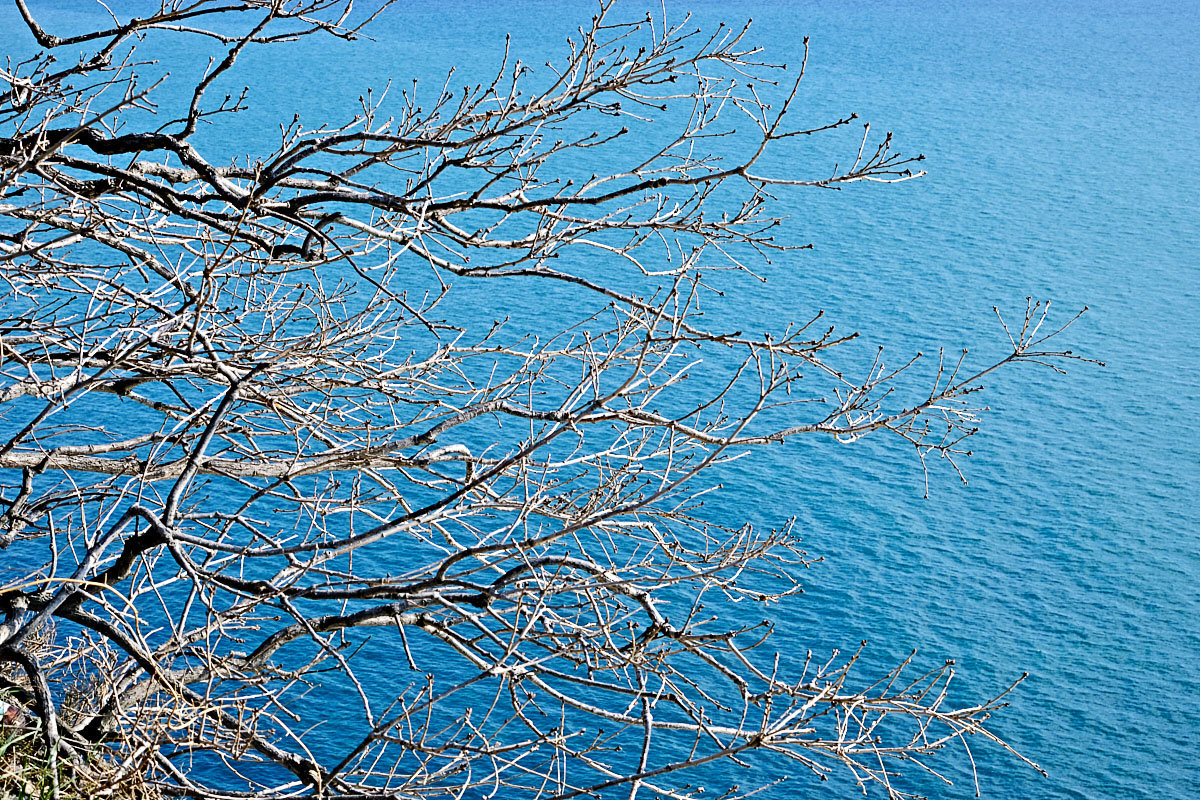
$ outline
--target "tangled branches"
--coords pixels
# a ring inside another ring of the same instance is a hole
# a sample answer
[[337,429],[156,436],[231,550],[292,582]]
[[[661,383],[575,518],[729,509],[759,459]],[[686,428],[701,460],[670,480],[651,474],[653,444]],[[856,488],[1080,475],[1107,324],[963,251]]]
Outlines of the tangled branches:
[[[354,39],[368,21],[343,0],[168,1],[154,14],[59,38],[15,1],[43,52],[6,69],[0,100],[0,258],[4,265],[0,343],[0,475],[5,491],[0,543],[25,570],[0,590],[0,657],[12,668],[6,681],[36,716],[48,757],[183,796],[462,797],[693,796],[692,768],[771,752],[823,777],[838,767],[899,797],[894,772],[972,734],[999,742],[985,724],[1004,697],[963,708],[948,705],[949,665],[918,674],[906,663],[866,688],[850,677],[858,655],[783,672],[766,652],[770,623],[737,625],[710,609],[781,600],[797,591],[796,569],[810,562],[790,525],[767,531],[713,524],[698,513],[708,473],[752,446],[817,433],[852,440],[875,430],[905,437],[922,457],[960,455],[979,411],[968,399],[991,370],[1019,360],[1057,363],[1071,354],[1046,349],[1045,307],[1032,303],[1002,362],[967,370],[965,359],[939,370],[928,394],[897,403],[882,362],[854,381],[827,360],[846,339],[814,318],[770,337],[710,328],[699,313],[715,269],[753,270],[791,247],[776,240],[772,191],[913,178],[915,163],[867,128],[848,165],[818,177],[768,175],[762,156],[783,141],[855,124],[853,115],[815,129],[790,126],[799,78],[762,61],[742,28],[702,32],[656,19],[618,22],[606,1],[557,65],[537,73],[507,55],[490,83],[438,92],[433,103],[369,95],[353,120],[311,128],[289,121],[273,151],[220,160],[193,141],[202,122],[218,125],[244,108],[244,96],[207,99],[244,51],[317,35]],[[136,57],[142,41],[186,36],[220,51],[185,91]],[[534,328],[462,304],[459,294],[477,283],[521,287],[520,305],[568,297],[570,320],[524,307]],[[802,373],[825,381],[825,395],[792,397]],[[81,682],[68,720],[57,688],[69,676]],[[653,121],[674,133],[645,153],[645,132]],[[692,380],[702,362],[724,372],[720,382]],[[764,86],[783,92],[774,107],[759,95]],[[28,647],[53,629],[56,647]],[[86,51],[64,67],[56,53]]]

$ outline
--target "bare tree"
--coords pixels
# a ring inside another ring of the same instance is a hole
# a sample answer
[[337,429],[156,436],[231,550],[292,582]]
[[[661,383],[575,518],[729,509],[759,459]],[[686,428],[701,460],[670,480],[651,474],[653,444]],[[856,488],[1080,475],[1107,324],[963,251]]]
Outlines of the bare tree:
[[[759,269],[782,250],[772,192],[910,179],[915,163],[864,125],[861,146],[831,173],[774,175],[759,163],[784,141],[857,124],[853,115],[811,130],[794,127],[790,112],[801,75],[763,62],[742,28],[703,32],[658,18],[619,22],[605,0],[557,64],[535,71],[507,55],[489,83],[367,98],[354,118],[313,128],[288,119],[272,153],[213,154],[192,141],[202,125],[224,125],[246,96],[209,97],[244,52],[313,35],[354,39],[382,6],[364,15],[347,0],[170,0],[152,14],[60,38],[18,0],[15,5],[43,51],[6,66],[1,100],[0,478],[4,502],[0,544],[21,568],[0,590],[0,652],[13,705],[27,707],[50,759],[96,790],[136,781],[145,790],[184,796],[460,797],[695,796],[694,767],[774,756],[822,778],[841,768],[859,783],[904,797],[897,768],[936,769],[926,757],[973,734],[1006,747],[986,726],[1005,695],[960,708],[946,701],[952,665],[857,678],[856,655],[808,660],[786,672],[770,648],[771,624],[730,625],[731,611],[793,595],[806,556],[790,524],[773,530],[712,524],[697,510],[718,466],[760,445],[813,433],[852,441],[872,431],[904,438],[920,458],[962,456],[980,410],[969,397],[991,370],[1021,361],[1056,365],[1071,354],[1050,347],[1045,305],[1030,303],[1003,360],[971,366],[965,353],[938,361],[927,389],[906,399],[879,358],[856,380],[829,358],[842,337],[814,316],[766,336],[713,328],[699,310],[720,302],[714,271]],[[499,319],[458,299],[481,282],[570,298],[570,325]],[[221,50],[183,92],[136,51],[148,37],[183,37]],[[626,143],[665,137],[649,155]],[[335,735],[313,723],[336,719]]]

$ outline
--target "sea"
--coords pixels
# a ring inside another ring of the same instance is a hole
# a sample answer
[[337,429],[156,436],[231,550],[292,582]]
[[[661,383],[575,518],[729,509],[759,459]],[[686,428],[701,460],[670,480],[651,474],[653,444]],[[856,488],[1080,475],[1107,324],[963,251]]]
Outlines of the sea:
[[[948,464],[932,462],[927,477],[911,448],[879,436],[848,444],[809,437],[727,464],[707,512],[720,521],[776,525],[795,516],[809,554],[823,558],[800,575],[806,592],[777,607],[776,647],[792,654],[864,648],[861,672],[882,671],[915,650],[918,665],[955,662],[957,693],[981,700],[1029,673],[991,725],[1007,742],[1046,771],[1046,777],[986,741],[971,741],[982,796],[1007,800],[1182,800],[1200,795],[1200,4],[1194,2],[979,0],[968,2],[726,0],[619,1],[613,14],[635,18],[650,12],[707,29],[754,20],[746,41],[762,47],[764,60],[798,66],[809,36],[808,67],[796,102],[797,121],[826,122],[854,112],[877,132],[891,131],[900,151],[925,154],[925,177],[899,184],[779,191],[778,208],[788,217],[780,236],[814,248],[782,254],[756,278],[729,276],[725,308],[745,329],[770,330],[820,311],[840,330],[862,332],[843,362],[865,368],[879,346],[897,364],[913,353],[966,348],[981,362],[1006,342],[995,312],[1019,318],[1028,297],[1052,303],[1052,320],[1064,322],[1086,306],[1089,311],[1063,335],[1064,347],[1105,364],[1069,362],[1066,376],[1029,364],[1003,370],[986,380],[986,412],[960,477]],[[590,20],[595,3],[504,0],[403,0],[381,17],[360,42],[301,46],[245,56],[253,79],[247,119],[265,149],[295,112],[308,121],[350,115],[366,88],[438,86],[450,67],[461,84],[489,79],[506,46],[532,66],[561,56],[575,27]],[[763,168],[817,174],[855,143],[838,133]],[[858,789],[796,774],[762,798],[852,797]],[[68,29],[97,12],[98,3],[30,1],[48,29]],[[931,777],[916,780],[919,792],[946,799],[976,796],[969,770],[953,769],[951,786]],[[716,795],[731,782],[771,781],[779,774],[730,767],[703,775]],[[258,142],[206,132],[208,152],[252,153]],[[13,54],[32,48],[11,7],[0,43]]]

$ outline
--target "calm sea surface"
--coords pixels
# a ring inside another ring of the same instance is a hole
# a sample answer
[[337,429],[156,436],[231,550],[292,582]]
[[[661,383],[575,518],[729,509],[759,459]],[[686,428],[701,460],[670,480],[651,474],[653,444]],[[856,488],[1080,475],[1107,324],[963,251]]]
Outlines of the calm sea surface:
[[[798,515],[810,552],[826,558],[804,574],[806,593],[788,606],[778,646],[793,653],[852,648],[867,639],[869,667],[887,667],[915,647],[924,664],[955,658],[964,696],[981,698],[1027,670],[1031,675],[995,725],[1003,737],[1050,772],[1047,779],[983,742],[974,747],[984,796],[999,798],[1194,798],[1200,790],[1200,210],[1200,6],[1194,3],[812,3],[727,1],[666,4],[676,18],[690,9],[702,25],[755,19],[752,37],[772,60],[798,63],[804,34],[813,42],[797,119],[823,123],[850,111],[895,134],[902,150],[927,154],[928,177],[907,184],[781,194],[791,237],[816,249],[789,255],[766,272],[770,283],[736,282],[730,288],[742,326],[769,330],[823,308],[832,321],[901,356],[941,344],[997,353],[1001,336],[991,306],[1019,313],[1027,295],[1050,300],[1064,315],[1092,307],[1070,335],[1070,346],[1108,366],[1073,365],[1066,378],[1027,366],[1008,371],[988,383],[988,417],[965,469],[970,485],[935,464],[927,500],[919,462],[892,442],[868,440],[852,447],[805,440],[738,462],[711,514],[770,525]],[[515,52],[536,65],[562,53],[564,37],[595,10],[590,4],[491,2],[404,2],[375,28],[376,41],[247,56],[257,82],[247,126],[267,131],[299,110],[309,122],[348,116],[364,88],[419,77],[432,82],[455,64],[466,82],[487,77],[510,32]],[[47,28],[69,27],[95,5],[43,3]],[[828,797],[836,790],[798,777],[771,796]],[[934,797],[974,796],[970,778],[955,772],[955,785],[921,784]],[[814,172],[849,144],[837,138],[814,146]],[[29,49],[11,10],[4,11],[6,47]],[[210,146],[244,154],[257,146],[210,135]],[[643,10],[636,0],[624,6],[630,18]]]

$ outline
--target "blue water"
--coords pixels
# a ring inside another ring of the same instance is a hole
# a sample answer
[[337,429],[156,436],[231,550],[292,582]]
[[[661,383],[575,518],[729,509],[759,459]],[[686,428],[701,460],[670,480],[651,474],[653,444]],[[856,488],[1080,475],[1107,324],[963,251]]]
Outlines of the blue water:
[[[1002,335],[990,307],[1018,314],[1027,295],[1049,300],[1067,316],[1086,304],[1092,310],[1070,331],[1070,345],[1108,366],[1072,365],[1066,378],[1027,366],[1006,371],[988,382],[988,413],[962,486],[951,469],[934,465],[927,500],[919,462],[897,443],[872,438],[853,446],[801,440],[736,463],[710,513],[770,525],[798,515],[809,551],[825,559],[803,574],[806,592],[778,612],[789,620],[776,643],[790,653],[850,648],[867,639],[866,671],[889,666],[915,647],[928,666],[955,658],[963,696],[981,698],[1030,673],[994,726],[1015,748],[1044,767],[1047,778],[982,742],[974,749],[984,796],[1000,798],[1191,798],[1200,786],[1200,390],[1200,169],[1200,7],[1187,3],[789,3],[764,1],[667,3],[674,16],[691,8],[702,25],[756,19],[751,37],[774,61],[799,62],[802,35],[812,36],[812,51],[800,101],[800,120],[826,121],[851,111],[894,133],[903,150],[927,154],[927,177],[900,185],[781,193],[789,219],[786,235],[816,248],[788,255],[765,272],[770,282],[730,281],[740,325],[767,329],[822,308],[840,328],[863,331],[867,344],[845,356],[865,366],[878,343],[895,358],[942,345],[996,353]],[[560,53],[563,36],[593,11],[590,5],[455,2],[401,5],[375,27],[376,41],[247,60],[273,90],[253,92],[245,130],[266,132],[299,109],[309,119],[349,115],[364,87],[437,76],[456,64],[468,81],[485,78],[510,32],[515,51],[534,65]],[[974,785],[959,771],[953,787],[922,783],[924,790],[949,799],[974,796]],[[770,796],[829,797],[821,785],[798,777]],[[213,132],[207,144],[243,153],[248,140]],[[811,154],[815,172],[847,141],[834,138]],[[67,26],[83,4],[68,4],[47,19]]]

